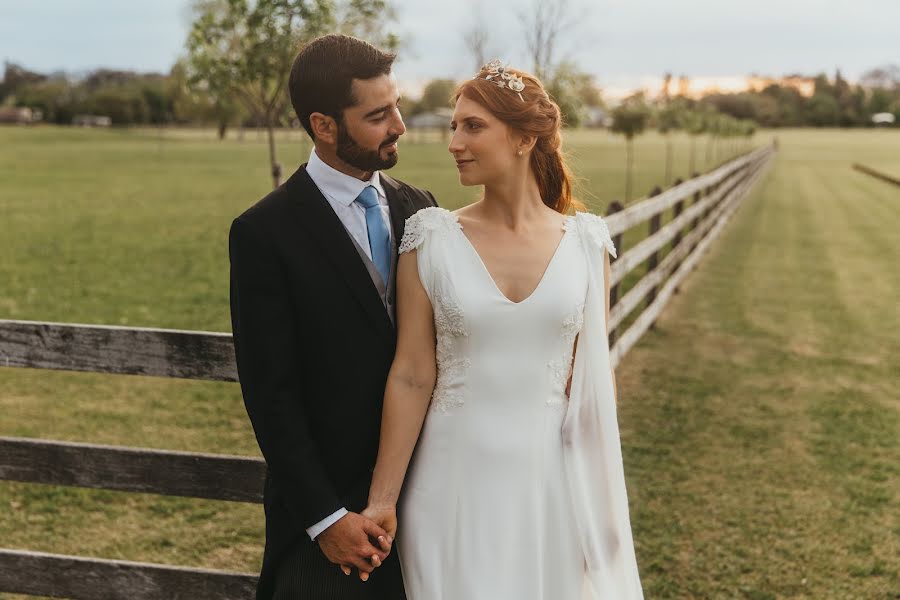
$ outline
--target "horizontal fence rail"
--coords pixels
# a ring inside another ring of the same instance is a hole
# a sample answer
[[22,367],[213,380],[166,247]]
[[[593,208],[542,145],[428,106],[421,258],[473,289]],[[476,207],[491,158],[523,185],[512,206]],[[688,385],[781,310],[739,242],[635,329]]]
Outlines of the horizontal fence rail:
[[232,334],[161,329],[0,320],[0,366],[66,370],[104,373],[237,382]]
[[80,600],[105,600],[116,599],[141,600],[195,600],[199,599],[246,600],[254,598],[257,576],[251,574],[125,561],[75,557],[19,550],[0,549],[0,590],[17,593]]
[[26,482],[220,500],[261,503],[266,466],[262,459],[245,457],[99,445],[9,437],[0,437],[0,480]]
[[[614,368],[653,324],[668,301],[770,164],[776,149],[768,145],[693,178],[624,208],[603,217],[618,246],[625,231],[649,221],[650,234],[611,262],[610,358]],[[0,480],[254,503],[261,503],[266,464],[257,458],[7,437],[0,437]],[[237,381],[232,335],[224,333],[0,320],[0,367],[18,367],[233,382]],[[0,549],[0,591],[84,600],[123,598],[140,600],[177,599],[202,600],[252,598],[256,583],[256,575],[194,568],[40,553],[23,550]],[[618,287],[627,276],[646,265],[646,273],[619,299]],[[662,212],[673,208],[673,220],[660,227]],[[638,310],[635,320],[619,335],[628,316]],[[668,247],[670,251],[659,261],[659,254]]]
[[871,176],[893,184],[899,186],[900,186],[900,178],[884,173],[858,163],[855,163],[851,166],[856,170]]

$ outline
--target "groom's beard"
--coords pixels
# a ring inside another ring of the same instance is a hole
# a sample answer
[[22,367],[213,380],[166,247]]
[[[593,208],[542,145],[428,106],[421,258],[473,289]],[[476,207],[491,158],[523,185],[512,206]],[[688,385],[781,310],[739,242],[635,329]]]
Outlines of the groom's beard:
[[374,171],[390,169],[398,163],[398,152],[390,153],[387,158],[382,158],[380,154],[381,148],[396,142],[400,136],[394,136],[382,142],[378,150],[369,150],[357,144],[343,125],[338,124],[338,137],[336,151],[337,156],[346,163],[363,171]]

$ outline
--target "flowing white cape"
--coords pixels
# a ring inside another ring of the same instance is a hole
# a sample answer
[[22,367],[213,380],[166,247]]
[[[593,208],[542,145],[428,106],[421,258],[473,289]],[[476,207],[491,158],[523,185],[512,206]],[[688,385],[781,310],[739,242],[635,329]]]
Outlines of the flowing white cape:
[[642,600],[643,596],[634,549],[630,521],[606,328],[604,267],[603,254],[598,244],[606,247],[612,256],[617,256],[605,222],[593,215],[578,212],[576,222],[589,266],[589,281],[582,328],[577,341],[568,409],[563,428],[564,452],[567,475],[588,573],[593,590],[592,600]]

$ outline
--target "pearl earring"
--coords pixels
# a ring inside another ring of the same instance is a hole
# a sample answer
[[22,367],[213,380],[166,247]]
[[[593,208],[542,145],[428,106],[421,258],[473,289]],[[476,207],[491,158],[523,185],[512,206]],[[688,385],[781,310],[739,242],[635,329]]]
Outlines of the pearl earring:
[[523,152],[520,148],[517,152],[518,157],[523,155]]

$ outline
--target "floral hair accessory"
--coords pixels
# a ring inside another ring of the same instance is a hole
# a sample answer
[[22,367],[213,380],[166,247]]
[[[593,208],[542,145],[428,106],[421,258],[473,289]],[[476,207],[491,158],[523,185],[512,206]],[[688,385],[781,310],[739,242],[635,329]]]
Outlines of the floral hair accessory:
[[499,59],[494,59],[482,67],[481,71],[488,71],[488,75],[483,78],[503,88],[507,88],[516,93],[524,103],[524,99],[521,93],[525,89],[525,84],[521,76],[516,75],[508,70]]

